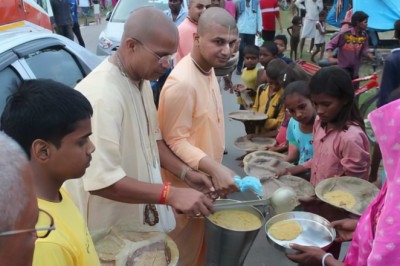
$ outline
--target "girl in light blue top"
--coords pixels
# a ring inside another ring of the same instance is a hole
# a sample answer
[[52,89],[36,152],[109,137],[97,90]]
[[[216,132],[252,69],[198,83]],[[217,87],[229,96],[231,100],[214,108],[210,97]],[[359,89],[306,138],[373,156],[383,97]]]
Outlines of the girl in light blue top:
[[291,118],[288,125],[286,138],[289,144],[288,154],[286,158],[286,161],[294,163],[301,164],[313,157],[312,136],[312,131],[316,113],[310,98],[310,94],[307,83],[306,81],[293,81],[285,89],[283,97],[286,107],[291,116]]

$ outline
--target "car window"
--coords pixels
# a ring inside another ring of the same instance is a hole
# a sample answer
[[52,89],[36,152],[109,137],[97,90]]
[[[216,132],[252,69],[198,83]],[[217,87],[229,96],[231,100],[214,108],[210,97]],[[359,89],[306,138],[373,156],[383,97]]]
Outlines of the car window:
[[34,74],[36,78],[43,78],[52,79],[59,82],[69,86],[73,88],[79,81],[83,79],[84,75],[81,67],[72,55],[65,50],[61,48],[46,48],[30,54],[24,57],[26,62]]
[[168,5],[168,0],[120,0],[116,8],[110,21],[113,22],[125,22],[130,12],[138,8],[146,6],[152,6],[161,10],[166,10],[169,8]]
[[0,114],[3,112],[6,102],[7,99],[10,94],[13,93],[16,88],[21,84],[22,80],[22,79],[12,67],[7,67],[0,71],[0,81],[1,79],[0,86]]

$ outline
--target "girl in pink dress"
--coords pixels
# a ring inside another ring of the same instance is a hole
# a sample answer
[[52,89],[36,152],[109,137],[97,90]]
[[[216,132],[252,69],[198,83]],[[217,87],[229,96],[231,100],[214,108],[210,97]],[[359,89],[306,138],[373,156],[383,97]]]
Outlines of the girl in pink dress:
[[400,123],[397,121],[400,116],[400,100],[396,100],[372,112],[369,116],[376,138],[379,143],[382,153],[384,166],[387,172],[387,179],[377,197],[364,212],[359,221],[347,219],[335,222],[331,224],[337,231],[340,241],[347,241],[352,240],[348,253],[343,263],[334,259],[330,254],[318,248],[301,246],[293,244],[292,248],[302,251],[303,253],[296,255],[289,255],[289,258],[308,265],[313,265],[317,263],[328,266],[344,265],[349,266],[385,266],[400,265],[400,257],[398,253],[400,242],[400,130]]
[[[310,80],[309,87],[311,98],[315,106],[317,116],[314,123],[312,133],[313,157],[309,160],[300,165],[288,168],[286,174],[298,175],[305,172],[310,168],[310,183],[315,186],[324,179],[337,176],[352,176],[368,180],[370,164],[369,141],[364,129],[364,122],[355,103],[354,97],[355,97],[350,76],[345,70],[336,66],[322,68]],[[346,218],[350,215],[342,210],[320,201],[317,198],[313,197],[302,201],[303,210],[309,212],[319,215],[330,221]],[[333,243],[329,250],[338,259],[340,250],[340,243]],[[281,175],[286,173],[277,173]]]

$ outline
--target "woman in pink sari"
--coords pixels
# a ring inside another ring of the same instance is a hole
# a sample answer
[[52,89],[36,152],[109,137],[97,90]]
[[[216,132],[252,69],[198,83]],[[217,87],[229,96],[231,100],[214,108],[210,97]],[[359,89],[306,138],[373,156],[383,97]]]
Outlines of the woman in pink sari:
[[347,241],[352,240],[351,244],[344,262],[337,261],[331,254],[326,252],[319,248],[313,247],[307,247],[294,244],[291,247],[303,252],[301,254],[293,255],[287,255],[290,259],[308,265],[314,265],[335,266],[339,265],[354,266],[382,266],[400,265],[400,257],[398,253],[400,245],[400,129],[400,123],[398,119],[400,116],[400,100],[396,100],[374,111],[369,115],[369,119],[381,148],[384,167],[387,172],[387,179],[377,197],[364,212],[359,221],[347,219],[334,222],[330,225],[337,230],[338,236],[337,241]]

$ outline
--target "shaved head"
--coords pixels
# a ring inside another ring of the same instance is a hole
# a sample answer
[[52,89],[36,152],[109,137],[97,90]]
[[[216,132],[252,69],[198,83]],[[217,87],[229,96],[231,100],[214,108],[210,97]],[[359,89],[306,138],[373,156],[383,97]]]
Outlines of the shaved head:
[[130,13],[124,26],[124,31],[119,48],[110,60],[114,64],[124,71],[127,76],[133,81],[150,80],[157,80],[170,66],[170,56],[176,52],[179,41],[179,35],[178,30],[174,23],[161,10],[151,7],[144,7],[135,10]]
[[129,15],[127,20],[124,26],[124,32],[122,38],[124,40],[128,38],[135,38],[143,42],[151,41],[157,38],[160,38],[160,33],[164,33],[162,35],[172,36],[176,36],[176,39],[178,39],[178,32],[177,28],[173,22],[160,10],[152,7],[144,7],[135,10]]
[[232,15],[229,12],[222,8],[218,7],[211,7],[206,10],[202,15],[199,20],[197,31],[197,32],[200,36],[207,32],[207,30],[215,25],[220,25],[229,29],[237,31],[237,27],[236,22]]

